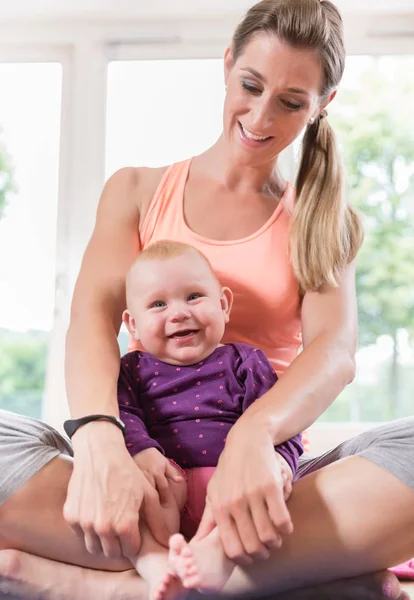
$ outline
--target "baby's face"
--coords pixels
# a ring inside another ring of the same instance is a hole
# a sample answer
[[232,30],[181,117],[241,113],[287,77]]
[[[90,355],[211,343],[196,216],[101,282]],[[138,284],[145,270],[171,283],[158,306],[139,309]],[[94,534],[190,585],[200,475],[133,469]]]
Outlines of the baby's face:
[[212,353],[221,341],[229,315],[231,300],[231,290],[221,288],[206,262],[194,252],[189,252],[183,255],[165,259],[144,260],[136,266],[133,278],[130,282],[129,297],[130,329],[134,329],[135,336],[147,352],[159,359],[170,364],[187,365],[199,362]]

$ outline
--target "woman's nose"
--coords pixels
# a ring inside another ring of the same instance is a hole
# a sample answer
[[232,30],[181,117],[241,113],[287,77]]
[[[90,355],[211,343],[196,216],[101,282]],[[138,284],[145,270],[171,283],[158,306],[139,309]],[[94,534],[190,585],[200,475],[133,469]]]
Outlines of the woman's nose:
[[271,108],[268,101],[264,98],[258,98],[255,103],[251,110],[251,129],[253,134],[263,134],[261,135],[269,134],[269,129],[273,121],[271,112]]

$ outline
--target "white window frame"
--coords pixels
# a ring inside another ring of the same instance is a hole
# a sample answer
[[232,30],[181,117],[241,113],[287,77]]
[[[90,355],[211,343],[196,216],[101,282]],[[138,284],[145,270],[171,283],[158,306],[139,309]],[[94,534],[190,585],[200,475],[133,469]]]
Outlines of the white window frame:
[[[107,66],[111,60],[130,60],[204,58],[222,58],[237,19],[220,17],[200,20],[188,19],[161,21],[150,20],[113,22],[64,21],[0,22],[0,62],[61,62],[63,71],[56,261],[56,304],[49,353],[43,410],[43,418],[59,429],[68,412],[64,381],[64,340],[69,318],[70,302],[83,252],[92,230],[98,201],[105,177],[105,142]],[[348,54],[414,54],[414,45],[412,37],[392,35],[396,31],[412,31],[414,27],[414,13],[410,15],[344,15],[346,40]],[[349,430],[355,429],[355,425],[324,424],[314,427],[318,430],[332,431],[337,428],[339,438]],[[374,37],[379,30],[386,34],[382,37]],[[293,170],[293,151],[290,165]]]

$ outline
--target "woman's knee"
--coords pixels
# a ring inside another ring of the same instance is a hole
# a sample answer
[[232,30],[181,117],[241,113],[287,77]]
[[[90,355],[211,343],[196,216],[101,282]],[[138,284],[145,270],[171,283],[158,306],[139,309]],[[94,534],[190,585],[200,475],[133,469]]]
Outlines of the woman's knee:
[[373,462],[395,476],[414,490],[414,465],[412,458],[414,455],[414,417],[408,417],[384,424],[370,431],[371,439],[371,443],[358,449],[356,453]]
[[0,434],[0,507],[11,498],[26,484],[47,465],[59,456],[72,456],[71,444],[55,430],[44,423],[30,418],[5,411],[1,411]]

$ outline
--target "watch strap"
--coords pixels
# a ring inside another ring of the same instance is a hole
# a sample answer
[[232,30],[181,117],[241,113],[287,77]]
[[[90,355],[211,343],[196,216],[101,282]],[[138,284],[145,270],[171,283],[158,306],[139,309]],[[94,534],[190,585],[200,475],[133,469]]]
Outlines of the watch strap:
[[120,429],[125,437],[125,425],[119,418],[112,415],[94,414],[95,415],[90,415],[76,419],[71,419],[64,422],[63,426],[66,433],[71,440],[77,430],[82,426],[88,423],[95,421],[104,420],[108,421],[112,423]]

